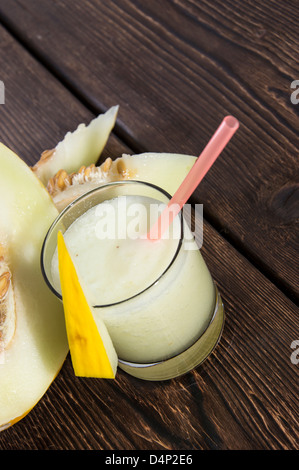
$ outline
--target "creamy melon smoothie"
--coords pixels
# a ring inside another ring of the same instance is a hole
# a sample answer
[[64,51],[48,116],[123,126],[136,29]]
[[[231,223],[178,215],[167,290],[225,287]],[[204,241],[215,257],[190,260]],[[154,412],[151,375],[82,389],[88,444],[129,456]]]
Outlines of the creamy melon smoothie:
[[[211,336],[205,337],[214,320],[217,297],[215,286],[201,253],[192,237],[190,231],[181,214],[175,218],[168,231],[160,240],[148,240],[146,235],[152,223],[168,200],[163,193],[151,185],[134,182],[128,182],[121,184],[110,183],[106,185],[107,199],[92,197],[92,203],[86,204],[81,197],[81,209],[72,217],[66,217],[75,208],[68,208],[60,217],[60,223],[55,224],[56,232],[62,228],[66,244],[74,262],[81,282],[89,303],[94,306],[93,312],[104,320],[120,360],[120,366],[126,369],[126,363],[132,363],[143,367],[168,360],[172,361],[190,348],[201,338],[203,353],[192,352],[203,360],[214,346],[220,336],[221,322]],[[60,295],[57,250],[52,247],[52,255],[49,261],[48,276],[53,289]],[[189,369],[195,365],[197,358],[192,359],[193,363],[188,365],[188,358],[183,356],[184,368]],[[172,371],[170,375],[178,375]],[[163,372],[161,378],[165,378]]]

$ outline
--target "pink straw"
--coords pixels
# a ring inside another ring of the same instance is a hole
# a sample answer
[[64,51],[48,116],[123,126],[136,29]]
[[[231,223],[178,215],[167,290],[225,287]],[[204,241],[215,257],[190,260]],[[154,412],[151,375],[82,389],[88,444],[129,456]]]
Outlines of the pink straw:
[[212,137],[207,145],[198,158],[178,189],[173,196],[166,207],[163,211],[158,219],[153,225],[149,231],[147,238],[153,240],[160,239],[172,222],[175,217],[180,211],[206,174],[239,127],[239,123],[237,119],[232,116],[226,116]]

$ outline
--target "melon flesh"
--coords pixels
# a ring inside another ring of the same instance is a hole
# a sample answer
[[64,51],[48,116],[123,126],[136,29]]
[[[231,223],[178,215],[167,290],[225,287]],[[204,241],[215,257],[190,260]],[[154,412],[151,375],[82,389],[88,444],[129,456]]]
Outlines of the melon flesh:
[[[50,291],[44,281],[40,267],[40,252],[46,232],[58,213],[48,193],[29,167],[9,149],[0,143],[0,195],[1,207],[0,230],[0,242],[2,263],[9,268],[13,288],[14,302],[15,323],[12,337],[7,345],[2,339],[0,346],[0,431],[15,423],[30,411],[46,391],[58,373],[68,353],[68,348],[62,303]],[[11,306],[6,314],[10,315]]]
[[136,179],[154,184],[162,188],[172,195],[176,191],[195,162],[196,157],[191,155],[168,153],[154,153],[150,152],[137,155],[123,155],[122,158],[124,165],[126,169],[125,174],[128,173],[128,179]]
[[75,199],[88,191],[108,182],[124,180],[136,180],[148,182],[156,185],[162,188],[172,195],[178,188],[196,161],[196,157],[191,155],[166,153],[153,153],[149,152],[140,154],[130,155],[125,154],[121,157],[115,160],[107,159],[101,166],[83,169],[76,174],[71,175],[71,178],[66,175],[65,182],[61,181],[61,172],[54,176],[48,183],[47,188],[58,210],[61,211],[70,203]]
[[87,126],[83,123],[80,123],[74,132],[68,132],[62,141],[58,143],[54,149],[43,152],[41,158],[32,168],[36,175],[45,186],[49,179],[60,170],[62,169],[69,173],[79,170],[82,165],[87,166],[97,161],[106,144],[117,117],[118,110],[118,106],[113,106],[106,113],[101,114],[90,122]]

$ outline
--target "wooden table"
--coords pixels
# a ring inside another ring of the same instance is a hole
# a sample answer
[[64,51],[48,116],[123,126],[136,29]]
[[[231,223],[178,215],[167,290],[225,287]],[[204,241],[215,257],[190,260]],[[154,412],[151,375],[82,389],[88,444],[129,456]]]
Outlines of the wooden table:
[[298,449],[299,420],[298,407],[299,334],[298,323],[298,231],[299,197],[298,163],[299,83],[298,67],[299,11],[292,0],[197,1],[193,0],[84,0],[0,0],[0,79],[5,85],[5,104],[0,106],[1,119],[0,140],[15,151],[29,164],[35,163],[43,150],[54,146],[67,132],[116,104],[121,105],[116,126],[102,157],[147,151],[187,153],[198,155],[225,115],[232,114],[240,120],[240,129],[193,195],[193,201],[204,204],[204,243],[202,251],[210,270],[220,289],[226,307],[226,322],[221,342],[205,363],[186,376],[166,382],[152,383],[134,379],[120,370],[115,381],[75,378],[69,356],[56,380],[33,410],[20,422],[0,434],[0,449],[185,450]]

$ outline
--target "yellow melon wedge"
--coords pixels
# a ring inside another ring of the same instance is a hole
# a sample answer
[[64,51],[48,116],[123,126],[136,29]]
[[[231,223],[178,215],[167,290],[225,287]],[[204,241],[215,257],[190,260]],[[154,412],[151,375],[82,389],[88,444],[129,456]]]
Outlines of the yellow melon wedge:
[[99,317],[95,320],[93,316],[92,309],[88,303],[80,282],[74,265],[66,246],[62,233],[58,232],[58,252],[59,270],[67,333],[71,357],[75,375],[83,377],[108,378],[112,379],[115,378],[118,360],[116,352],[105,325]]
[[[19,420],[31,410],[44,394],[60,370],[68,352],[68,346],[62,304],[49,290],[44,281],[40,267],[40,253],[43,241],[49,227],[58,213],[46,190],[27,165],[7,147],[0,143],[0,249],[2,280],[0,288],[3,294],[0,303],[0,430],[5,429]],[[8,286],[10,292],[4,292]]]

